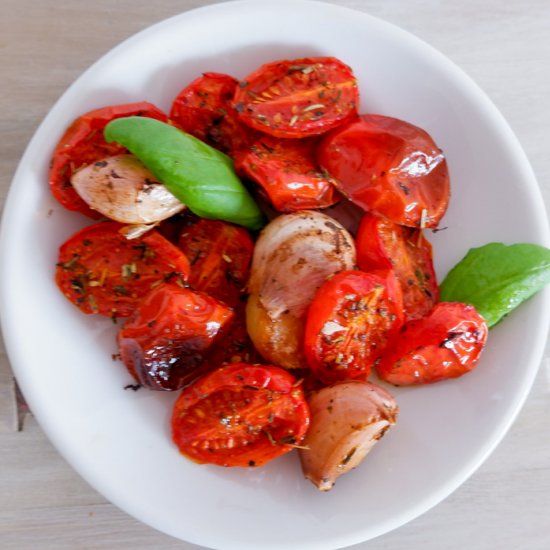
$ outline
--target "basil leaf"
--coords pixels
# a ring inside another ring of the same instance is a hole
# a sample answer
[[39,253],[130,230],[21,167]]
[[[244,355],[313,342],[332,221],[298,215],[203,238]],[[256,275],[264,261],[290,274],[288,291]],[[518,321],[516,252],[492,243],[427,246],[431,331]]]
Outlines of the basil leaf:
[[496,324],[507,314],[550,282],[550,250],[534,244],[522,244],[506,245],[502,243],[490,243],[481,247],[472,249],[466,255],[448,274],[440,286],[440,301],[454,301],[472,304],[485,319],[490,327]]
[[235,173],[232,160],[226,155],[194,137],[170,125],[151,118],[133,116],[115,119],[105,127],[104,136],[107,142],[115,141],[125,147],[132,153],[181,201],[194,213],[204,218],[219,219],[242,225],[250,229],[259,229],[263,224],[263,215],[254,200]]

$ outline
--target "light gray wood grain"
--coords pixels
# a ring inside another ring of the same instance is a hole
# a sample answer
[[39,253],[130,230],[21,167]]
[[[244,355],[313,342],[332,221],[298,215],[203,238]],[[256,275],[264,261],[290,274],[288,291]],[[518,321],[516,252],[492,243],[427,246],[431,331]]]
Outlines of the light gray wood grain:
[[[344,0],[334,3],[356,8],[394,23],[416,34],[443,52],[473,77],[499,107],[522,143],[538,177],[547,207],[550,203],[550,159],[547,136],[550,125],[550,2],[546,0],[505,1],[499,0],[461,0],[444,2],[437,0]],[[0,208],[4,203],[10,180],[29,139],[48,110],[64,90],[89,65],[123,39],[159,20],[210,2],[197,0],[95,0],[3,0],[0,21],[0,137]],[[524,407],[507,436],[485,464],[454,494],[418,519],[378,539],[356,546],[362,549],[402,550],[515,549],[544,550],[550,546],[550,351],[547,349],[538,377]],[[0,346],[0,548],[7,550],[135,549],[193,550],[199,547],[173,539],[144,526],[110,504],[85,483],[55,451],[31,416],[22,432],[14,431],[14,412],[9,361]]]

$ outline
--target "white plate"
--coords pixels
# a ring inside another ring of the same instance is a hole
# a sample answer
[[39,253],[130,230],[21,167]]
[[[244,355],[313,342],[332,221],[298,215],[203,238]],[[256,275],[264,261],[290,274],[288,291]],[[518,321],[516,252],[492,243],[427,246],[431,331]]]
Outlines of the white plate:
[[276,2],[231,2],[188,12],[147,29],[111,51],[78,79],[55,105],[34,136],[17,171],[5,209],[0,262],[2,269],[1,298],[3,327],[11,362],[23,391],[44,430],[63,455],[88,482],[119,507],[161,531],[198,544],[223,549],[293,548],[322,550],[350,545],[380,535],[418,516],[452,492],[480,465],[506,432],[524,400],[538,368],[547,332],[550,308],[548,292],[535,297],[491,332],[487,349],[477,369],[461,379],[432,386],[395,390],[402,412],[397,426],[384,438],[361,467],[341,479],[329,494],[321,494],[302,478],[296,455],[288,455],[259,470],[235,470],[196,465],[182,458],[170,442],[168,423],[173,395],[122,390],[130,380],[121,364],[112,361],[115,329],[107,319],[84,316],[58,292],[52,280],[59,244],[89,220],[63,210],[50,196],[47,186],[47,169],[53,146],[72,119],[85,111],[108,104],[148,100],[167,110],[177,91],[203,71],[228,72],[240,78],[263,63],[274,59],[333,54],[351,65],[359,78],[363,110],[400,117],[427,129],[447,153],[452,179],[452,202],[443,224],[449,228],[433,236],[437,269],[440,277],[471,247],[490,241],[550,243],[540,192],[526,158],[506,123],[483,93],[447,59],[411,35],[368,15],[321,3],[280,0]]

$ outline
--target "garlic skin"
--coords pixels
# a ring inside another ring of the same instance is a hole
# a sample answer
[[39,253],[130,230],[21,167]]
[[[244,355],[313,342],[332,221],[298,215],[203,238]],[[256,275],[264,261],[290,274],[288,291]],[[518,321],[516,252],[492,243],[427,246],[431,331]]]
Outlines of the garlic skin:
[[138,238],[142,236],[146,233],[154,228],[159,222],[149,224],[136,224],[126,225],[122,227],[119,231],[126,239],[130,240]]
[[249,296],[246,312],[248,332],[256,348],[268,362],[290,369],[307,367],[302,348],[306,313],[316,291],[329,276],[341,271],[351,269],[355,266],[356,252],[353,238],[340,223],[328,216],[316,211],[301,211],[278,216],[265,227],[256,243],[248,286]]
[[111,219],[125,224],[148,225],[168,218],[184,209],[185,205],[179,201],[134,155],[124,154],[102,159],[75,172],[71,179],[72,185],[83,200],[93,209]]
[[398,413],[398,407],[393,397],[385,390],[369,382],[356,380],[334,384],[312,393],[308,400],[311,415],[310,426],[299,453],[304,474],[320,491],[328,491],[333,487],[337,478],[360,464],[375,444],[396,421]]

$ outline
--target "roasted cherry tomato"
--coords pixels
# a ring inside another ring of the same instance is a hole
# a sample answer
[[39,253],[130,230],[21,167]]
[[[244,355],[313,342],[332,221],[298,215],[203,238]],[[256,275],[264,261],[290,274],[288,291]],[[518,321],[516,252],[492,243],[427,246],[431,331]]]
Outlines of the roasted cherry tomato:
[[236,156],[235,165],[237,172],[259,184],[275,209],[281,212],[291,212],[299,210],[324,208],[336,203],[339,199],[339,195],[330,177],[320,171],[316,163],[314,152],[317,140],[313,139],[296,140],[280,139],[269,136],[265,136],[257,141],[247,150],[242,152]]
[[356,271],[347,271],[337,274],[322,285],[316,294],[309,308],[306,324],[304,340],[304,349],[309,367],[326,385],[340,380],[357,379],[366,379],[374,362],[383,354],[389,339],[395,336],[402,323],[401,311],[402,307],[400,291],[391,271],[379,274]]
[[276,137],[297,138],[321,134],[338,125],[349,118],[356,116],[359,98],[356,78],[349,67],[334,57],[318,57],[273,62],[262,66],[243,80],[239,85],[234,98],[234,106],[240,114],[242,121],[253,128]]
[[319,146],[317,156],[320,166],[328,171],[339,183],[339,189],[351,200],[366,210],[384,217],[398,224],[416,227],[436,227],[446,210],[449,199],[449,177],[445,157],[429,135],[423,130],[407,122],[380,115],[363,115],[357,120],[338,128],[323,138]]
[[191,271],[188,282],[194,288],[207,293],[231,306],[237,305],[243,298],[243,291],[248,279],[254,244],[250,235],[246,229],[218,220],[199,219],[197,222],[185,227],[180,234],[178,245],[188,258],[191,266]]
[[375,215],[365,214],[361,221],[356,238],[357,256],[357,263],[359,268],[364,271],[369,271],[381,269],[393,269],[402,289],[405,319],[409,320],[422,317],[428,314],[439,298],[439,290],[433,265],[431,244],[425,239],[422,230],[409,227],[401,226]]
[[196,462],[216,464],[222,466],[260,466],[273,459],[292,450],[303,439],[309,424],[309,409],[300,384],[290,373],[278,367],[236,363],[213,371],[183,390],[174,407],[172,419],[172,436],[181,453]]
[[223,336],[210,350],[208,361],[213,368],[227,362],[254,362],[260,359],[246,331],[245,305],[246,295],[244,291],[249,276],[250,266],[254,244],[246,229],[222,221],[201,219],[182,229],[178,243],[190,261],[191,271],[188,281],[193,288],[203,291],[234,308],[235,314]]
[[124,153],[126,149],[116,143],[108,143],[104,140],[103,131],[108,122],[117,118],[129,116],[143,116],[157,119],[163,121],[167,120],[166,115],[151,103],[145,102],[111,106],[91,111],[77,118],[66,131],[54,150],[49,175],[49,185],[54,197],[67,209],[80,212],[95,220],[102,216],[96,211],[91,209],[77,193],[72,186],[71,181],[72,174],[81,167],[104,158]]
[[163,284],[153,290],[139,303],[118,334],[118,340],[120,356],[130,372],[142,385],[158,390],[177,390],[190,383],[210,367],[205,361],[205,354],[233,316],[231,308],[209,296],[174,284]]
[[404,325],[398,337],[388,349],[376,367],[379,375],[384,380],[395,385],[409,385],[435,382],[446,379],[459,377],[474,368],[486,343],[488,328],[486,322],[477,312],[473,306],[460,303],[442,302],[437,304],[427,317],[409,322]]
[[208,355],[208,362],[212,369],[225,364],[238,362],[257,363],[262,361],[261,355],[256,350],[248,334],[246,323],[246,315],[245,304],[244,302],[234,307],[234,316],[228,325],[227,329],[219,340],[211,348]]
[[180,92],[174,101],[171,110],[170,117],[176,126],[224,152],[229,153],[250,145],[257,135],[255,131],[240,121],[239,116],[232,104],[233,97],[238,85],[238,81],[230,75],[208,72],[195,80]]
[[166,281],[185,281],[189,272],[189,263],[184,253],[154,230],[150,231],[140,238],[128,240],[119,232],[123,226],[115,222],[105,222],[86,227],[67,240],[60,248],[56,274],[56,283],[67,298],[76,305],[86,314],[97,313],[114,317],[125,317],[131,314],[139,300],[143,297],[155,286]]
[[155,228],[161,235],[174,244],[178,245],[180,235],[183,230],[191,221],[189,220],[196,221],[197,217],[187,209],[167,219],[161,221]]

